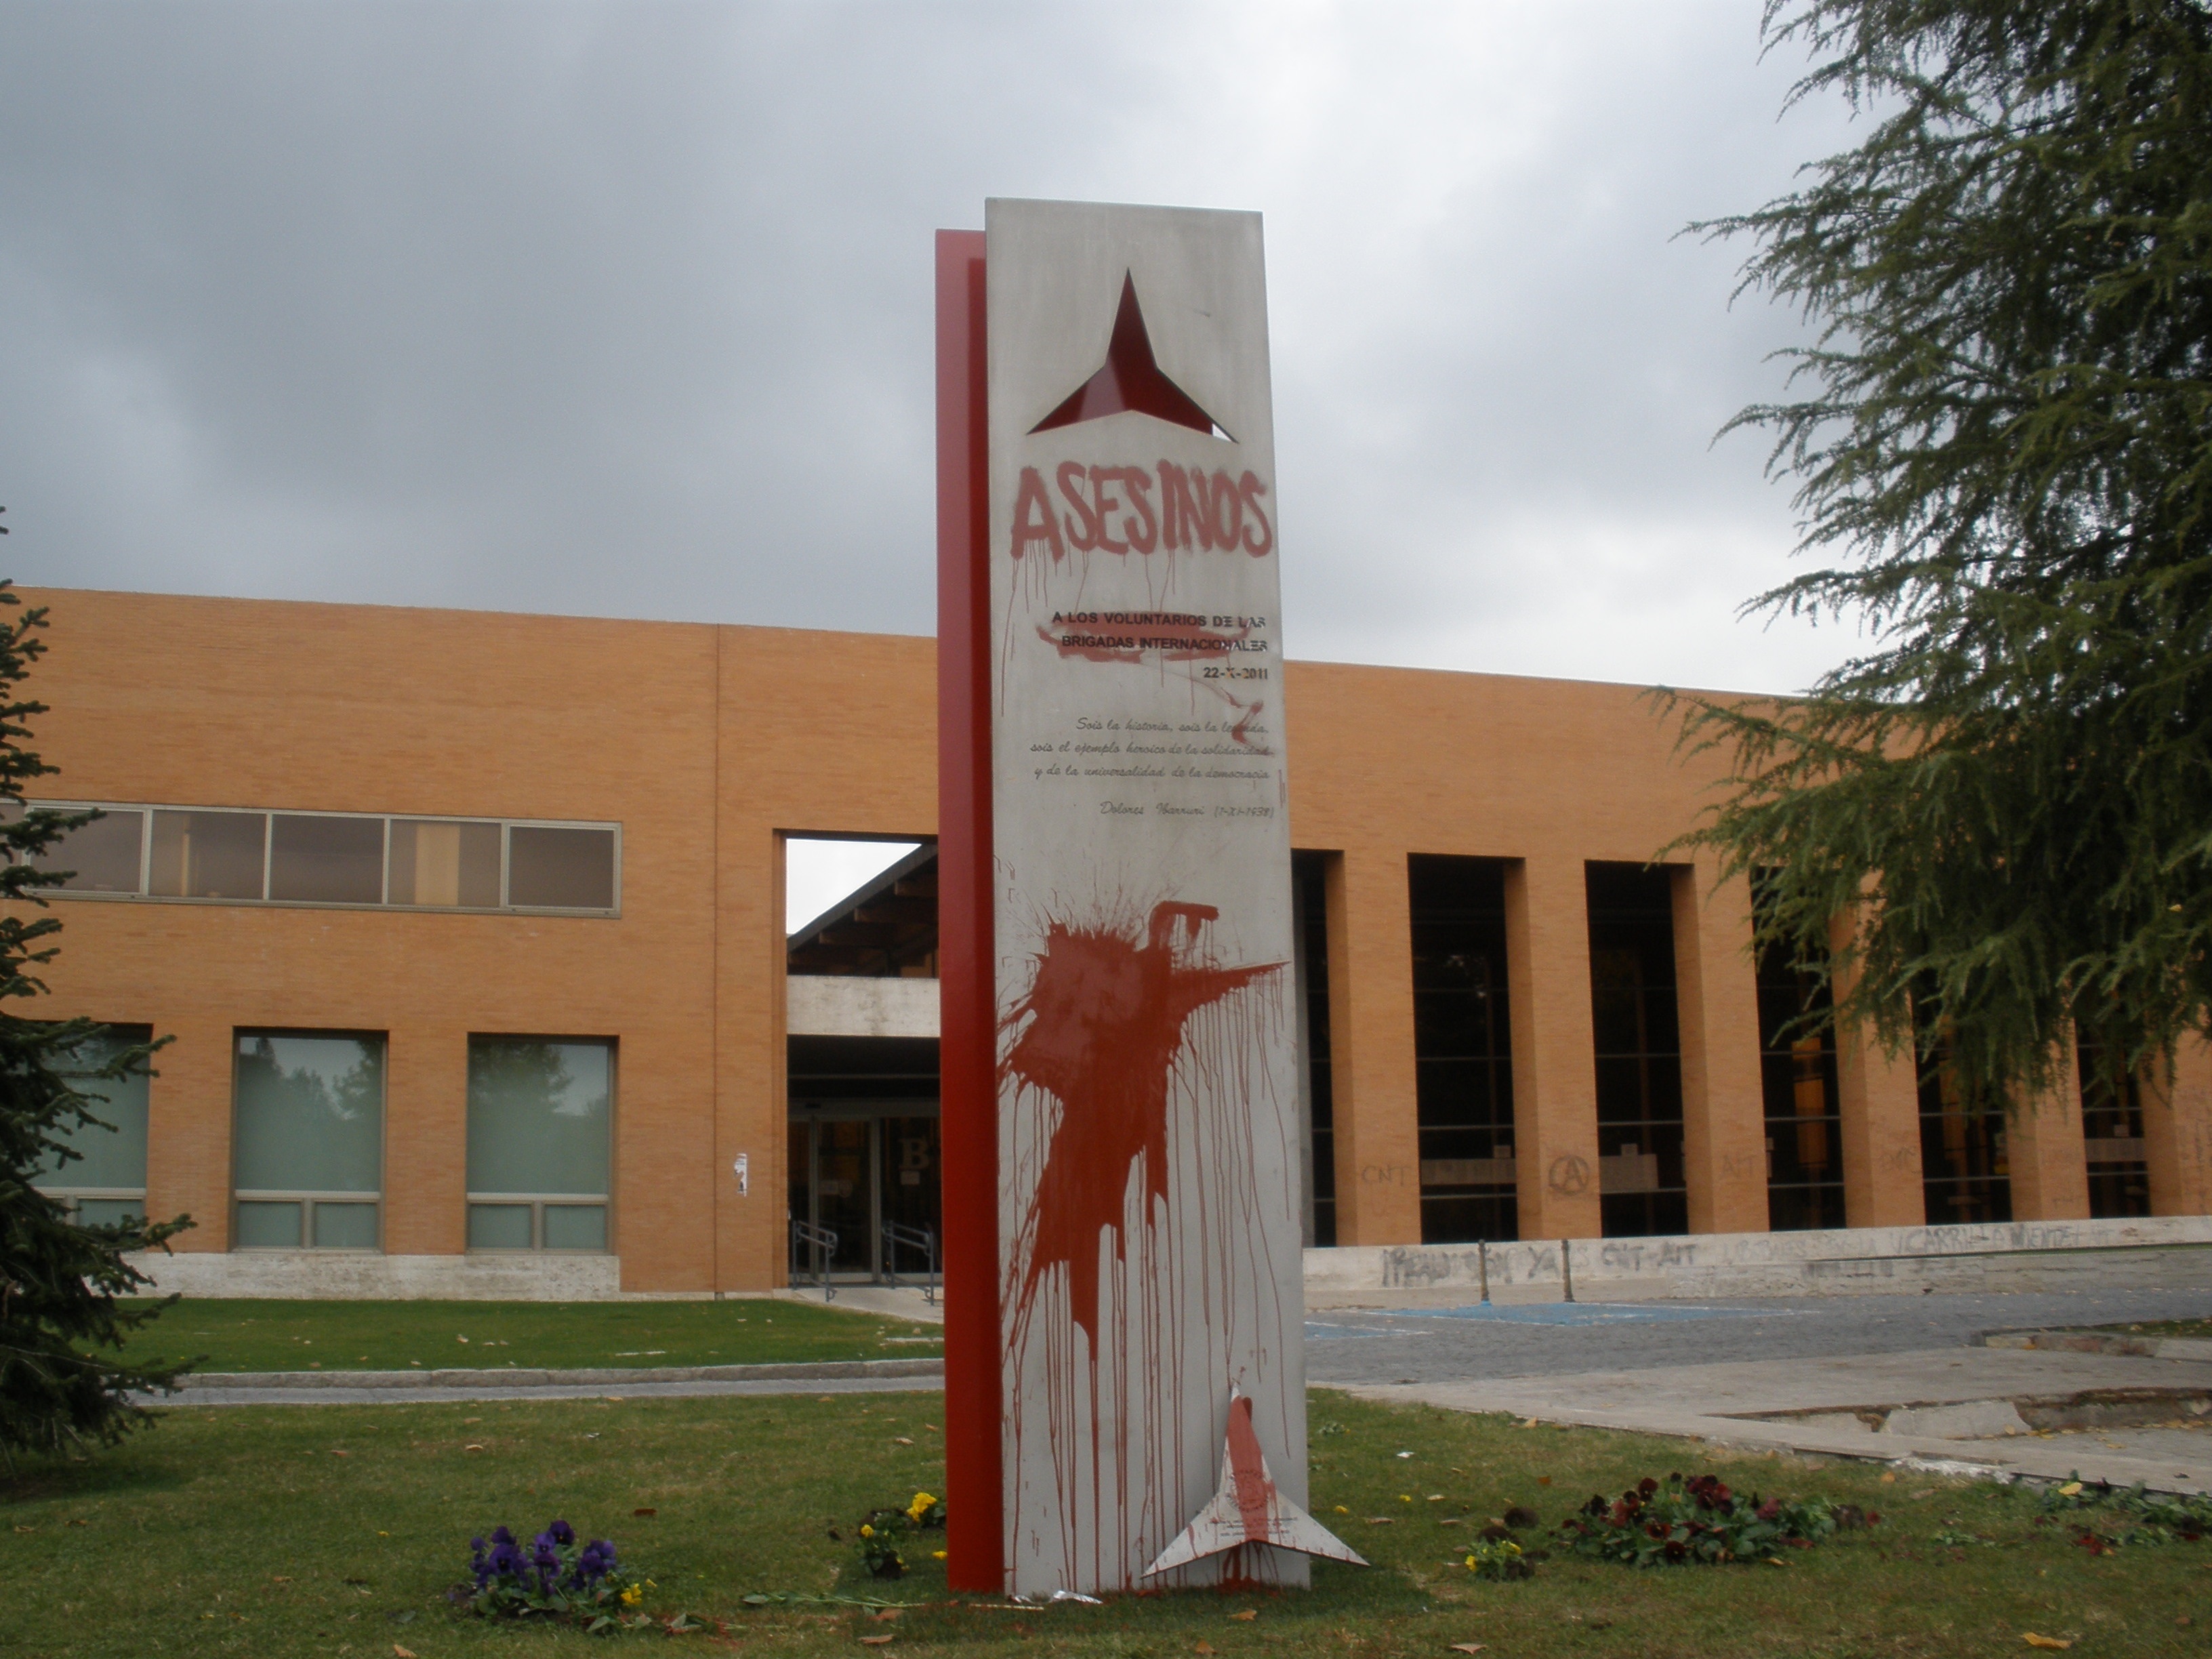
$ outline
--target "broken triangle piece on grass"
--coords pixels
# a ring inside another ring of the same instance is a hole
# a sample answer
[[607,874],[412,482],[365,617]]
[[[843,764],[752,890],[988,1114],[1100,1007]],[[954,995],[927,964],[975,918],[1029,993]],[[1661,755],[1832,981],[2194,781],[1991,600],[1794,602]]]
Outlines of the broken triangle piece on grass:
[[1366,1565],[1364,1559],[1278,1490],[1253,1429],[1251,1400],[1232,1389],[1220,1487],[1199,1514],[1142,1575],[1147,1577],[1250,1543],[1265,1543],[1311,1555]]

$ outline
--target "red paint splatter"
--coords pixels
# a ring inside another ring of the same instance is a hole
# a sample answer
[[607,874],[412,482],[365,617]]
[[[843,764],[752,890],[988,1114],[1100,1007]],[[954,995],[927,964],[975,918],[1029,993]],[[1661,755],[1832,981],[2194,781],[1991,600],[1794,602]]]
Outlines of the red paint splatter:
[[1143,1160],[1143,1214],[1168,1193],[1168,1086],[1193,1013],[1284,969],[1283,962],[1227,969],[1194,960],[1200,929],[1220,914],[1212,906],[1169,901],[1153,906],[1141,943],[1114,927],[1051,924],[1029,989],[1006,1022],[1021,1032],[1000,1063],[1001,1075],[1053,1095],[1062,1105],[1023,1230],[1028,1247],[1015,1305],[1019,1330],[1042,1277],[1055,1265],[1067,1269],[1073,1317],[1098,1352],[1099,1235],[1112,1229],[1115,1260],[1127,1261],[1127,1242],[1121,1231],[1130,1164]]

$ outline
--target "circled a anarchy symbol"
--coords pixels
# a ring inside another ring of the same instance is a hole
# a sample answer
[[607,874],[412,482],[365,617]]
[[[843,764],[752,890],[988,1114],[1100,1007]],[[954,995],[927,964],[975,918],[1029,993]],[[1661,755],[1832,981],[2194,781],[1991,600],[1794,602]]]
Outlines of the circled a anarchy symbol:
[[1554,1158],[1548,1168],[1547,1183],[1549,1190],[1563,1196],[1576,1196],[1585,1193],[1589,1187],[1591,1170],[1588,1160],[1579,1155],[1564,1154]]

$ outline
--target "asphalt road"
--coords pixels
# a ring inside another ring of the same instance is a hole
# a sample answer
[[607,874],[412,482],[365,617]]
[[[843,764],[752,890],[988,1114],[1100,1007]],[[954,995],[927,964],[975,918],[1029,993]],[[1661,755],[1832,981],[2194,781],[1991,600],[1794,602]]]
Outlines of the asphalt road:
[[1692,1303],[1561,1304],[1407,1310],[1334,1310],[1310,1315],[1307,1325],[1307,1375],[1310,1382],[1428,1382],[1912,1351],[1966,1345],[1981,1331],[2021,1328],[2079,1327],[2140,1320],[2212,1317],[2212,1284],[2198,1291],[2120,1289],[2083,1293],[1874,1294]]

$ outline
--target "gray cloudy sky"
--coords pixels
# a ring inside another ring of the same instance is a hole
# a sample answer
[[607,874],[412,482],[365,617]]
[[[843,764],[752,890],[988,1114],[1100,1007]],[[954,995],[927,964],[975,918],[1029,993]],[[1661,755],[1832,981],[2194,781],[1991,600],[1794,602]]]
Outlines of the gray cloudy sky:
[[1738,251],[1670,239],[1686,220],[1755,205],[1848,137],[1835,107],[1777,115],[1798,59],[1758,60],[1758,0],[1528,0],[1528,3],[788,4],[1,3],[0,18],[0,481],[13,574],[32,583],[932,632],[931,231],[979,224],[987,194],[1258,208],[1268,241],[1288,649],[1306,657],[1705,685],[1796,688],[1848,647],[1848,635],[1735,622],[1735,605],[1784,573],[1793,538],[1786,489],[1762,481],[1762,439],[1708,440],[1732,410],[1778,387],[1765,356],[1795,325],[1756,301],[1727,308]]

